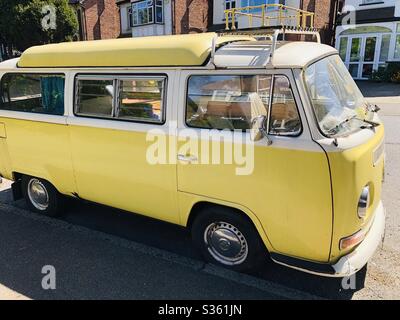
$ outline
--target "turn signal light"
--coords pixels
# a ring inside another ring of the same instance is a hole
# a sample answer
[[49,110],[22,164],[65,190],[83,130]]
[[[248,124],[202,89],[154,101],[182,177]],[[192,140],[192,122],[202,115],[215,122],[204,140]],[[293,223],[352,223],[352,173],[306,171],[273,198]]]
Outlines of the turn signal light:
[[340,250],[344,250],[352,248],[356,246],[362,242],[365,238],[365,232],[362,230],[359,231],[353,235],[342,239],[340,241]]

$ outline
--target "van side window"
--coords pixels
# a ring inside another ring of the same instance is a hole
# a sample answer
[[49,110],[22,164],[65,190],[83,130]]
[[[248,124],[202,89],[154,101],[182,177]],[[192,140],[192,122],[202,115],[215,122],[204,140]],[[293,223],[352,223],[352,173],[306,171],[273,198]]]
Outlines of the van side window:
[[84,115],[90,115],[104,117],[112,117],[113,106],[114,84],[114,80],[89,80],[79,79],[77,87],[77,113]]
[[267,116],[270,97],[271,81],[271,76],[265,75],[245,75],[237,76],[216,75],[212,76],[193,76],[189,79],[186,112],[186,122],[188,126],[197,128],[214,129],[247,130],[251,128],[252,123],[252,119],[262,115]]
[[288,78],[284,76],[274,76],[274,86],[270,122],[270,134],[277,135],[294,136],[300,134],[301,130],[302,130],[301,123],[291,86]]
[[142,122],[161,123],[164,121],[164,100],[166,77],[157,78],[149,77],[123,76],[87,76],[83,75],[77,77],[76,84],[76,93],[75,112],[77,115],[110,119]]
[[120,119],[129,119],[143,121],[151,121],[162,122],[162,108],[164,92],[164,80],[140,80],[130,79],[128,80],[123,80],[119,81],[119,105],[118,105],[116,117]]
[[36,74],[16,73],[14,74],[5,74],[1,81],[1,98],[0,109],[5,110],[56,115],[64,115],[64,103],[65,81],[65,76],[57,74]]

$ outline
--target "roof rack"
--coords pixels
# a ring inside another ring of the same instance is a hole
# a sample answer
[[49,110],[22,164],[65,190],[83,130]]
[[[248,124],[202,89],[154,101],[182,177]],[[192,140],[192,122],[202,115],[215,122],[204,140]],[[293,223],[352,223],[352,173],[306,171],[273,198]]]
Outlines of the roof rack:
[[[272,42],[269,62],[271,61],[275,53],[280,36],[282,36],[282,40],[285,41],[286,35],[290,34],[293,35],[308,36],[312,36],[316,38],[317,43],[321,43],[321,38],[320,34],[318,30],[314,28],[288,27],[264,27],[255,29],[251,28],[238,30],[225,30],[217,33],[219,36],[232,35],[244,35],[251,36],[256,39],[263,38],[268,38]],[[217,49],[216,42],[216,38],[215,36],[213,43],[211,54],[211,63],[213,63],[215,55]]]
[[253,27],[288,26],[298,26],[304,29],[308,27],[312,28],[314,27],[315,13],[282,4],[264,4],[258,5],[232,8],[224,11],[225,17],[226,30],[236,30],[239,25],[240,30],[246,23],[249,27]]

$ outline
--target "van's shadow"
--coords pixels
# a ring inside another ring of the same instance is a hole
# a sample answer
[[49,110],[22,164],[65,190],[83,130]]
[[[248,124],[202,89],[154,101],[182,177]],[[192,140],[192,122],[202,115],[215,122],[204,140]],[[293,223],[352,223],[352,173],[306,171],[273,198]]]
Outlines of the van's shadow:
[[[70,199],[68,202],[68,209],[61,219],[76,225],[84,226],[88,228],[147,245],[158,248],[197,260],[202,260],[200,254],[192,245],[189,234],[184,228],[148,218],[142,216],[131,214],[103,206]],[[342,285],[342,279],[329,278],[325,278],[307,274],[278,265],[270,262],[266,262],[264,267],[252,275],[284,286],[303,291],[328,299],[351,299],[354,293],[363,288],[366,275],[366,267],[356,275],[356,288],[345,290]],[[0,191],[0,202],[9,204],[18,207],[22,209],[26,209],[24,201],[12,202],[10,190]]]

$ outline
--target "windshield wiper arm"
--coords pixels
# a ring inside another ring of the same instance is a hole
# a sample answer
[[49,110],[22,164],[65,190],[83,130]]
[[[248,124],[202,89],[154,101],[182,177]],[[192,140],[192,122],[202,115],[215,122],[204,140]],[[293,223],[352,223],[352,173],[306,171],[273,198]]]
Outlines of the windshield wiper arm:
[[358,118],[357,117],[355,114],[354,116],[350,117],[336,125],[336,126],[332,128],[327,132],[335,134],[340,127],[354,119]]
[[371,127],[368,127],[373,129],[380,126],[381,124],[377,122],[372,121],[364,119],[362,119],[356,118],[361,121],[362,121],[370,126]]

